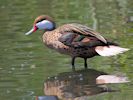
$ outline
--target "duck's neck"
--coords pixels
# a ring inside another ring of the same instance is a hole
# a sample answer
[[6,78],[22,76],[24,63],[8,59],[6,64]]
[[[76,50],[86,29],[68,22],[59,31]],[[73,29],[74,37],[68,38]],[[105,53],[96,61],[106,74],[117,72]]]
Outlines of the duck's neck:
[[50,30],[52,31],[56,29],[56,25],[55,22],[52,22],[53,26],[54,27]]
[[56,25],[53,21],[52,25],[53,23],[53,27],[50,29],[44,30],[47,31],[52,31],[56,29]]
[[51,30],[55,30],[56,29],[56,25],[57,24],[53,23],[53,29]]

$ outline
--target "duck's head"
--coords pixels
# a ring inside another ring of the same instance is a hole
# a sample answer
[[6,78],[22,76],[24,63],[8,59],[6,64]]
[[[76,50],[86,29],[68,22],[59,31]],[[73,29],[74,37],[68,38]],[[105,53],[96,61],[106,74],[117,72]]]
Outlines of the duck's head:
[[33,24],[33,28],[28,32],[24,34],[27,35],[28,35],[38,30],[50,31],[55,29],[55,24],[51,17],[50,17],[46,15],[40,15],[42,16],[38,16],[35,20]]

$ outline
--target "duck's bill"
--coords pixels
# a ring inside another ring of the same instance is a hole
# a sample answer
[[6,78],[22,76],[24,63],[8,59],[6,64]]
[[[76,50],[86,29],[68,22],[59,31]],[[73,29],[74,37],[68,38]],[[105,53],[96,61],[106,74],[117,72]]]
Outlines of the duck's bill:
[[28,35],[34,32],[34,28],[31,29],[31,30],[24,34],[27,35]]
[[26,33],[25,34],[25,35],[29,35],[37,30],[38,28],[36,26],[34,27],[29,31]]

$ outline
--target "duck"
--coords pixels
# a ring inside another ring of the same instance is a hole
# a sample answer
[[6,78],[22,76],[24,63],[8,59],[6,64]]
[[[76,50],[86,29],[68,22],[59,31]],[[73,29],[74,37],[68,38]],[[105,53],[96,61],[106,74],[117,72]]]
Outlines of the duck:
[[56,26],[55,22],[52,17],[51,17],[47,15],[41,15],[37,17],[34,22],[33,25],[32,29],[26,33],[24,34],[26,35],[30,35],[30,34],[35,32],[38,30],[43,30],[44,32],[43,37],[42,35],[42,40],[45,46],[46,46],[49,48],[53,49],[58,52],[62,54],[68,55],[72,58],[71,59],[72,70],[75,70],[75,60],[78,56],[79,57],[84,59],[84,68],[86,69],[88,68],[87,59],[96,56],[114,56],[118,54],[123,53],[129,50],[128,48],[124,48],[119,46],[118,44],[108,40],[109,39],[104,38],[100,33],[88,27],[88,26],[77,23],[67,23],[61,26],[57,27]]

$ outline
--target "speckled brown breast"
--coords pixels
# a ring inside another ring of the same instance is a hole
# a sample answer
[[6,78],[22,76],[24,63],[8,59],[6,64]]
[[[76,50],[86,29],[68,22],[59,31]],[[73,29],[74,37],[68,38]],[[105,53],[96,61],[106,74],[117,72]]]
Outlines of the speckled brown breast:
[[55,31],[48,31],[44,33],[43,37],[43,41],[46,46],[52,49],[54,49],[59,52],[63,54],[65,54],[69,55],[73,57],[76,57],[89,58],[94,56],[97,55],[97,54],[94,49],[95,48],[87,48],[89,47],[81,48],[75,48],[67,46],[62,43],[57,39],[62,36],[61,32],[60,34],[58,29],[53,30]]

